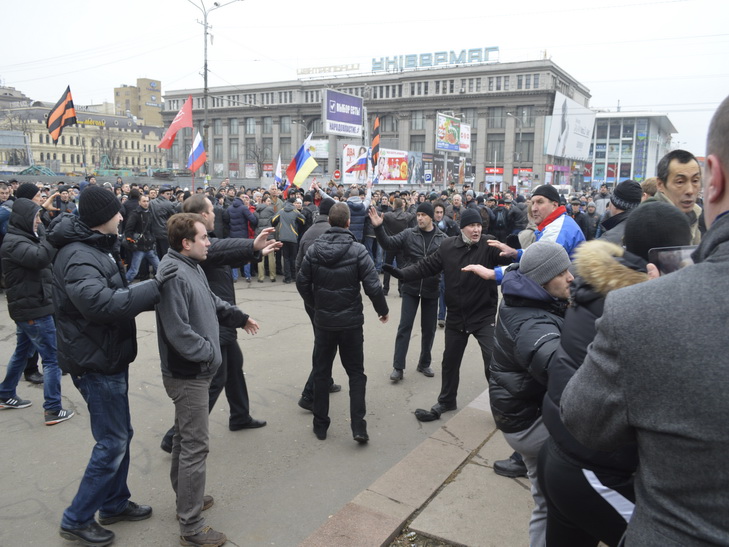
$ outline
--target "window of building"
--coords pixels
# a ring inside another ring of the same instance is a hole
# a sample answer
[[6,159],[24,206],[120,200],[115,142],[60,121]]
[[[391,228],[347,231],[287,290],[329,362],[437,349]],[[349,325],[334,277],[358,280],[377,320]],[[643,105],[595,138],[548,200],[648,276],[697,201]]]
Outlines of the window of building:
[[425,119],[423,111],[411,111],[411,130],[424,130],[424,119]]
[[281,116],[280,119],[280,132],[286,134],[292,133],[291,132],[291,116]]
[[228,154],[230,162],[238,162],[238,155],[239,141],[236,137],[232,139],[229,139],[228,144],[229,148],[229,152]]
[[218,138],[213,139],[213,161],[223,161],[223,140]]
[[534,89],[538,89],[539,87],[540,75],[538,74],[533,74],[533,87]]
[[524,85],[525,89],[530,89],[531,87],[531,75],[525,75],[524,80]]
[[504,162],[504,148],[505,142],[503,134],[489,134],[486,143],[486,149],[485,166],[495,166],[496,164]]
[[502,78],[503,77],[499,76],[495,78],[495,90],[497,91],[501,91],[502,87]]
[[504,76],[503,79],[504,85],[503,89],[507,92],[510,88],[510,77],[508,76]]
[[516,114],[522,122],[522,127],[534,127],[535,123],[535,118],[534,113],[535,107],[532,105],[521,105],[516,108]]
[[436,95],[441,93],[441,81],[436,81],[435,84],[435,93]]
[[392,115],[386,115],[380,118],[380,128],[383,133],[396,133],[398,130],[397,119]]
[[488,110],[487,127],[494,129],[503,129],[505,126],[505,116],[504,107],[489,107]]
[[229,130],[229,134],[232,135],[238,135],[239,133],[239,120],[236,118],[231,118],[228,120]]
[[596,124],[596,139],[607,139],[607,131],[608,125],[607,121],[598,121]]
[[279,144],[279,152],[281,157],[283,161],[287,162],[291,160],[292,155],[291,146],[291,138],[281,138]]
[[632,140],[634,132],[634,125],[632,121],[629,121],[625,120],[623,124],[622,134],[622,138],[625,139],[630,139]]
[[254,94],[244,94],[243,97],[243,102],[247,105],[256,105],[256,95]]
[[494,91],[494,86],[495,78],[493,77],[488,77],[488,91]]
[[269,116],[265,116],[267,117],[263,117],[263,122],[262,126],[263,130],[263,134],[271,134],[273,131],[273,118]]
[[476,108],[467,108],[463,110],[463,121],[474,129],[476,124]]
[[320,134],[323,133],[323,124],[321,118],[317,118],[311,122],[311,131],[316,134]]
[[222,119],[218,118],[217,119],[213,119],[213,134],[216,135],[222,135],[223,133],[223,126]]
[[251,135],[256,133],[256,122],[255,118],[249,117],[250,118],[245,118],[245,132],[247,135]]
[[520,164],[533,162],[534,156],[534,133],[522,133],[520,136],[518,132],[514,135],[515,141],[515,161],[522,163]]
[[410,138],[410,150],[417,152],[425,152],[425,135],[412,135]]
[[273,139],[269,137],[265,137],[262,141],[263,150],[262,151],[262,159],[265,161],[272,161],[273,157]]
[[256,160],[257,153],[256,146],[255,138],[245,138],[245,154],[246,160]]
[[517,75],[517,90],[522,90],[523,88],[523,76],[521,75]]

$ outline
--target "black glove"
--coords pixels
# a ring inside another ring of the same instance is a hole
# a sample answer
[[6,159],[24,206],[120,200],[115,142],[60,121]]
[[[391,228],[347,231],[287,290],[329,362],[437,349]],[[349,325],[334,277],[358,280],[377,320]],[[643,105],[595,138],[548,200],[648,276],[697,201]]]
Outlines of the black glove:
[[172,264],[166,267],[162,270],[158,269],[158,270],[155,276],[156,281],[159,283],[160,287],[165,283],[170,280],[176,277],[178,268],[178,264]]
[[394,267],[388,264],[383,264],[382,266],[382,270],[398,280],[402,280],[404,276],[403,275],[400,269]]

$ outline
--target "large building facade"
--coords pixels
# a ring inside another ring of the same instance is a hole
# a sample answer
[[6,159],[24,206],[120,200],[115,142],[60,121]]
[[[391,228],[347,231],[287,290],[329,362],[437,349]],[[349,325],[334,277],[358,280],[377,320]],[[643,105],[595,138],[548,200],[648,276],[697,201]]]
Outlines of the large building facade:
[[[346,76],[211,88],[208,95],[208,123],[206,141],[209,174],[215,179],[225,177],[241,180],[259,180],[271,176],[278,156],[286,166],[310,131],[317,145],[319,169],[315,173],[327,178],[342,168],[342,151],[345,145],[369,145],[368,133],[361,139],[323,134],[321,92],[326,88],[363,97],[369,131],[376,116],[380,119],[381,147],[433,155],[432,187],[441,187],[450,175],[440,167],[453,163],[455,173],[460,160],[457,154],[440,155],[435,151],[437,113],[447,112],[471,126],[471,153],[465,157],[465,177],[482,190],[504,189],[518,182],[525,189],[542,182],[548,172],[553,183],[563,183],[559,176],[571,177],[575,158],[563,158],[545,154],[545,125],[553,112],[556,92],[584,107],[589,105],[590,91],[549,59],[523,62],[466,64],[438,68],[376,72]],[[167,91],[163,113],[164,125],[168,126],[189,95],[193,97],[194,129],[181,130],[168,156],[168,168],[184,168],[194,135],[198,130],[205,136],[203,88]]]

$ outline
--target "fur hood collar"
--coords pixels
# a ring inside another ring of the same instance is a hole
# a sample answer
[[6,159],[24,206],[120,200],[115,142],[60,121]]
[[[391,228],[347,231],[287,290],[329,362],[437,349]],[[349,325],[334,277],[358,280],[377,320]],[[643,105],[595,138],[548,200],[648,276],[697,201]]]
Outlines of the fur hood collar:
[[[609,292],[648,280],[646,269],[646,263],[641,258],[626,251],[621,247],[609,242],[598,240],[593,240],[582,244],[576,249],[574,262],[577,275],[585,283],[601,296],[605,297]],[[578,282],[576,286],[576,292],[582,284]]]

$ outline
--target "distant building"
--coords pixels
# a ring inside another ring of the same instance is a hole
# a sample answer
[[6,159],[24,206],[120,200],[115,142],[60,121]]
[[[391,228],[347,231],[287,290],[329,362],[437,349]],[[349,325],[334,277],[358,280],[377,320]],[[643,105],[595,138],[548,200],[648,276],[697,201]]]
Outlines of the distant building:
[[[402,180],[423,188],[443,186],[445,180],[462,178],[474,182],[479,190],[506,189],[517,182],[522,192],[543,182],[548,171],[554,183],[560,183],[560,172],[570,176],[574,158],[545,154],[545,132],[559,93],[584,109],[589,105],[590,91],[550,59],[510,63],[487,62],[465,63],[440,67],[409,69],[409,58],[419,56],[406,56],[396,70],[387,71],[392,63],[373,60],[372,72],[289,81],[216,87],[210,89],[208,97],[209,125],[206,146],[210,173],[214,178],[257,179],[271,177],[279,154],[284,165],[288,164],[309,132],[313,133],[319,167],[313,174],[327,179],[343,169],[342,156],[345,144],[357,149],[369,145],[369,138],[341,137],[324,133],[322,119],[322,90],[328,88],[363,98],[367,116],[366,132],[370,133],[376,115],[380,118],[381,148],[403,151],[404,174],[421,173],[419,180]],[[205,136],[203,88],[173,90],[165,93],[164,124],[167,128],[189,95],[193,97],[194,129],[180,130],[168,156],[169,168],[185,167],[195,131]],[[444,174],[444,154],[435,150],[436,115],[447,111],[470,126],[470,154],[447,153],[448,168]],[[581,154],[582,162],[588,158],[590,123]],[[423,168],[412,169],[407,162],[419,157]]]
[[678,133],[666,114],[648,112],[597,112],[589,159],[584,165],[583,180],[587,184],[598,188],[603,182],[611,186],[624,180],[631,179],[639,182],[656,175],[656,165],[661,158],[671,150],[672,134]]
[[[12,88],[0,88],[0,133],[4,134],[0,142],[7,147],[0,146],[0,169],[13,171],[31,165],[42,165],[59,174],[88,174],[97,172],[101,169],[122,169],[130,173],[145,172],[166,166],[165,155],[157,147],[162,137],[163,128],[159,125],[149,126],[127,115],[121,116],[113,114],[113,109],[105,105],[91,106],[75,105],[78,124],[64,128],[58,143],[54,145],[46,127],[46,119],[55,102],[32,101]],[[4,97],[13,99],[3,101]]]
[[123,85],[114,89],[115,114],[121,116],[130,116],[139,122],[149,126],[162,126],[162,87],[160,81],[143,78],[138,78],[136,86]]

